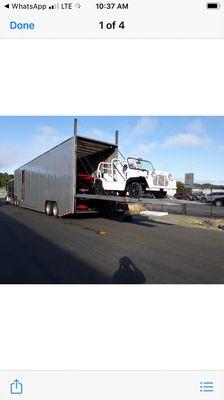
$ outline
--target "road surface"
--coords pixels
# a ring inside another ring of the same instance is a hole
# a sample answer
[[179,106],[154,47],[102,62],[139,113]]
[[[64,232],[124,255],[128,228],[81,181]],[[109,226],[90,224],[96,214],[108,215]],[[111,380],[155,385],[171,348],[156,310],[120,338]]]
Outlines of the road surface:
[[[170,284],[179,283],[224,283],[224,231],[212,231],[166,224],[137,221],[133,223],[123,222],[119,219],[108,219],[96,215],[92,216],[66,219],[56,219],[37,212],[7,205],[0,200],[0,283],[125,283],[166,283]],[[97,231],[104,231],[106,235],[100,235]]]

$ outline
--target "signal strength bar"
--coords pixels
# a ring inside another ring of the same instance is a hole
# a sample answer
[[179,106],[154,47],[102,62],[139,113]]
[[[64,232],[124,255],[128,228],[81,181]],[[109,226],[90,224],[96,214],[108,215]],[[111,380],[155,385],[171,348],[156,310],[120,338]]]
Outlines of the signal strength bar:
[[54,4],[48,7],[50,10],[59,9],[59,3],[55,4]]

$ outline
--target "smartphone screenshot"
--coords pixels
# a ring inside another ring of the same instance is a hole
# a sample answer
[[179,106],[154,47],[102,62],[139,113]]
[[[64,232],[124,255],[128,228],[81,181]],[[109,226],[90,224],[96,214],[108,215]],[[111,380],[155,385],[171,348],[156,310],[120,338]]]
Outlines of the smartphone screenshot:
[[147,399],[222,400],[224,393],[223,339],[224,229],[224,146],[223,71],[224,1],[193,0],[101,2],[92,0],[11,2],[6,0],[0,6],[1,89],[0,94],[0,298],[1,305],[0,362],[0,397],[6,400],[77,397],[81,399]]

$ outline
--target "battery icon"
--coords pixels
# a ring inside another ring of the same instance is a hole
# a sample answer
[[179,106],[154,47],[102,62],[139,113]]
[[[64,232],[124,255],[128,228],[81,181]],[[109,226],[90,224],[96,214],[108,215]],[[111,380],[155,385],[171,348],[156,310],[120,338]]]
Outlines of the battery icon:
[[211,2],[213,3],[207,3],[207,8],[210,9],[219,9],[220,7],[220,3],[216,2]]

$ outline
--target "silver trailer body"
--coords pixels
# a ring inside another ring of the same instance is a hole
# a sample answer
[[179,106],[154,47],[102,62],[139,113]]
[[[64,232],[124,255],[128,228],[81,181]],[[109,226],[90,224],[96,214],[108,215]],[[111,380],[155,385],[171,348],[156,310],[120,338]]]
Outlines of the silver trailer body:
[[74,137],[70,138],[70,139],[40,156],[15,171],[14,180],[15,178],[15,196],[19,202],[20,206],[34,209],[40,211],[45,212],[45,207],[46,201],[56,201],[60,210],[60,214],[63,214],[67,212],[74,212]]
[[14,191],[15,198],[18,204],[23,207],[45,212],[45,207],[47,202],[56,202],[59,210],[59,216],[76,212],[77,176],[78,172],[91,174],[96,172],[98,163],[102,161],[110,161],[113,157],[117,157],[118,150],[116,145],[94,140],[79,136],[74,136],[31,161],[16,170],[14,174]]

